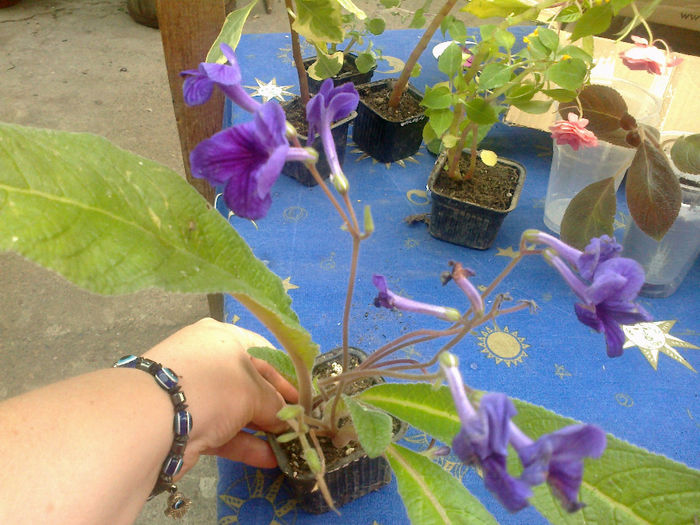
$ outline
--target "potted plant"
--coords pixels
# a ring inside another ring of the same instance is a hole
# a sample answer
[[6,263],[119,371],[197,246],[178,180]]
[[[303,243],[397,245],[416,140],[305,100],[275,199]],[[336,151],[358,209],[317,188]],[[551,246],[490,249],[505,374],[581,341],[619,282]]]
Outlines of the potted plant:
[[[551,128],[555,141],[583,151],[601,141],[629,150],[632,160],[626,175],[626,199],[631,218],[639,229],[654,240],[660,240],[675,222],[681,206],[682,194],[679,178],[674,171],[669,155],[687,169],[694,169],[687,159],[697,154],[698,145],[695,139],[682,140],[675,154],[664,151],[659,131],[652,126],[639,122],[636,115],[632,115],[624,98],[612,87],[601,85],[589,85],[582,90],[575,102],[561,104],[559,108],[560,119]],[[596,168],[603,173],[603,178],[586,186],[570,200],[561,222],[561,235],[568,243],[581,247],[586,235],[612,234],[616,208],[615,192],[617,175],[603,165]],[[679,63],[681,59],[655,46],[650,34],[650,41],[634,36],[635,46],[621,53],[623,63],[632,69],[641,69],[657,75]]]
[[[358,116],[353,127],[353,140],[361,149],[380,162],[391,162],[405,158],[417,152],[422,142],[422,130],[427,119],[419,104],[422,94],[409,84],[410,77],[419,73],[418,61],[430,40],[454,6],[457,0],[447,0],[428,26],[408,58],[398,79],[386,79],[357,87],[361,98],[358,108]],[[422,27],[424,20],[420,9],[414,16],[410,24],[412,28]]]

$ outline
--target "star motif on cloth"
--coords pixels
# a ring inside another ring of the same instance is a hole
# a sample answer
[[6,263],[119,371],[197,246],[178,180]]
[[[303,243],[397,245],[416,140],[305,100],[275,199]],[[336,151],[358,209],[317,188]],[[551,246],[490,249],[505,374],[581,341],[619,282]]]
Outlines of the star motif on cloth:
[[497,251],[496,256],[500,256],[507,257],[514,259],[519,255],[519,251],[514,251],[510,245],[507,249],[497,248]]
[[255,77],[255,80],[258,86],[244,86],[244,87],[255,90],[250,94],[253,96],[258,96],[262,98],[263,102],[266,102],[274,98],[281,102],[285,102],[284,95],[292,97],[295,95],[287,90],[293,87],[292,85],[280,86],[277,85],[275,76],[271,81],[265,83]]
[[665,354],[691,370],[696,371],[680,354],[673,346],[683,348],[700,349],[699,347],[668,334],[677,320],[667,320],[663,321],[645,322],[630,325],[623,325],[622,328],[626,339],[622,349],[638,347],[653,368],[657,371],[659,353]]
[[288,276],[290,277],[285,278],[282,282],[284,290],[287,291],[299,288],[300,287],[290,282],[292,276]]

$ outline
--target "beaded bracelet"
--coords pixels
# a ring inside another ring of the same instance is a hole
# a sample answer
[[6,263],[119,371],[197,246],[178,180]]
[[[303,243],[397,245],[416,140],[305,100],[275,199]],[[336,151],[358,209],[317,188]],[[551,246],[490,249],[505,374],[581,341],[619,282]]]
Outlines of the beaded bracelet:
[[172,479],[182,468],[184,452],[192,426],[192,416],[187,410],[186,399],[178,384],[178,376],[171,370],[149,359],[132,355],[128,355],[119,359],[112,367],[117,368],[131,368],[141,370],[152,375],[159,386],[168,393],[173,404],[175,413],[173,423],[174,439],[169,453],[164,462],[156,484],[150,495],[149,500],[167,489],[170,493],[165,513],[168,517],[179,518],[185,514],[192,502],[183,496],[178,490]]

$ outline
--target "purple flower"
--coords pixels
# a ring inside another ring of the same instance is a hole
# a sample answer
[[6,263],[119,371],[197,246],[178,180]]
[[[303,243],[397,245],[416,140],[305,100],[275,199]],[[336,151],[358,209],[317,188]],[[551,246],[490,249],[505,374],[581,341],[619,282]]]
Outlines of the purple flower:
[[[624,333],[620,325],[652,320],[650,314],[642,307],[634,302],[644,282],[644,269],[634,260],[618,256],[622,248],[614,239],[607,236],[592,239],[586,249],[582,252],[545,233],[534,230],[529,230],[523,233],[524,240],[548,245],[551,249],[545,250],[543,254],[546,260],[554,266],[574,292],[583,301],[574,305],[578,319],[584,324],[605,335],[608,356],[615,357],[622,355],[622,346],[624,342]],[[578,271],[578,275],[573,272],[572,267]]]
[[468,399],[454,356],[444,354],[440,361],[447,380],[461,424],[461,429],[452,442],[453,451],[466,465],[478,465],[482,470],[485,485],[509,511],[516,512],[527,506],[532,493],[528,484],[521,480],[510,476],[506,468],[506,460],[510,433],[511,419],[516,413],[513,403],[503,394],[485,394],[480,401],[479,410],[475,411]]
[[374,286],[380,291],[374,301],[375,307],[384,307],[390,309],[396,308],[400,310],[413,312],[435,316],[441,319],[454,322],[458,321],[462,317],[456,309],[447,307],[432,305],[405,298],[395,294],[388,289],[386,278],[381,275],[375,274],[372,279]]
[[258,219],[264,217],[271,204],[270,189],[280,175],[282,167],[287,160],[306,160],[311,158],[310,154],[302,148],[290,148],[286,138],[285,116],[283,111],[275,102],[268,102],[260,107],[252,120],[221,131],[197,145],[190,155],[190,161],[193,176],[206,179],[213,184],[225,184],[223,196],[228,207],[239,216],[251,219]]
[[327,79],[322,83],[318,92],[309,101],[306,108],[306,114],[309,128],[308,135],[308,145],[312,143],[316,134],[320,135],[325,153],[331,170],[331,177],[342,172],[338,159],[330,128],[332,123],[348,116],[357,107],[359,100],[359,95],[352,83],[345,83],[335,88],[332,79]]
[[229,99],[248,112],[253,113],[258,110],[261,104],[253,99],[243,88],[240,84],[242,77],[234,51],[227,44],[221,43],[221,49],[230,64],[206,63],[200,63],[197,69],[182,71],[179,75],[186,77],[183,86],[184,101],[189,105],[197,105],[202,104],[210,98],[216,84]]
[[565,427],[550,434],[543,435],[534,443],[513,424],[511,430],[511,442],[518,453],[524,468],[521,479],[531,485],[537,485],[546,481],[553,493],[568,512],[574,512],[585,506],[577,499],[583,475],[583,457],[599,458],[606,447],[606,435],[598,426],[579,424]]

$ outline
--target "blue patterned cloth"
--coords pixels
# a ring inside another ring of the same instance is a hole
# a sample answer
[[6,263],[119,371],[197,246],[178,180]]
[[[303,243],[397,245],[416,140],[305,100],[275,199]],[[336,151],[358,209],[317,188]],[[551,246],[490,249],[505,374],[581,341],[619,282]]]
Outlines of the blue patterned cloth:
[[[542,259],[533,257],[520,264],[498,291],[509,293],[515,299],[534,299],[542,309],[536,314],[519,312],[477,329],[455,349],[466,382],[476,389],[497,391],[538,404],[572,418],[597,424],[620,438],[696,468],[700,467],[700,403],[697,371],[700,367],[700,325],[698,318],[700,263],[694,265],[679,291],[669,298],[640,300],[657,322],[643,348],[631,345],[619,359],[606,357],[604,338],[578,323],[572,307],[576,297]],[[363,243],[351,327],[351,345],[370,350],[403,333],[421,327],[441,327],[441,321],[373,307],[376,291],[371,282],[372,272],[386,275],[391,290],[418,300],[465,308],[465,299],[456,286],[441,287],[439,276],[454,259],[475,270],[474,283],[486,286],[510,260],[524,228],[544,229],[543,210],[553,142],[548,134],[528,129],[497,125],[483,146],[523,164],[528,173],[519,205],[506,218],[492,249],[484,251],[471,250],[431,238],[424,224],[409,225],[403,218],[431,211],[425,185],[435,158],[423,148],[409,160],[387,166],[364,157],[350,141],[344,165],[358,213],[366,203],[371,205],[377,231]],[[308,189],[283,175],[273,188],[273,204],[267,217],[255,224],[232,216],[229,220],[271,270],[289,283],[294,310],[324,352],[338,345],[341,337],[340,325],[350,250],[349,236],[339,229],[340,221],[318,187]],[[308,515],[297,506],[279,471],[257,469],[219,459],[218,523],[292,524],[321,523],[389,525],[408,522],[394,483],[341,509],[341,517]],[[287,34],[244,35],[237,51],[245,86],[255,87],[273,81],[295,92],[296,79],[291,60],[290,40]],[[448,456],[441,464],[462,481],[502,523],[547,523],[533,508],[510,516],[485,489],[477,473]],[[390,31],[376,42],[386,55],[404,58],[420,37],[420,31]],[[424,74],[414,83],[419,90],[441,78],[430,49],[442,40],[436,36],[421,59]],[[266,330],[235,302],[227,299],[225,308],[227,320],[266,334]],[[617,235],[619,239],[628,220],[622,187],[618,195]],[[402,442],[415,449],[426,448],[429,438],[413,431]],[[405,355],[425,357],[434,347],[407,349]],[[227,123],[250,117],[227,107]],[[385,72],[387,65],[381,62],[374,79],[398,75]],[[222,201],[217,202],[220,211],[229,216]],[[530,32],[530,28],[521,28],[518,37]]]

